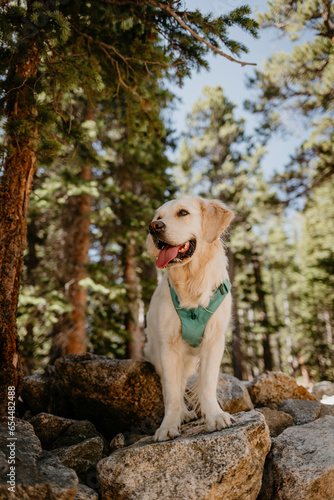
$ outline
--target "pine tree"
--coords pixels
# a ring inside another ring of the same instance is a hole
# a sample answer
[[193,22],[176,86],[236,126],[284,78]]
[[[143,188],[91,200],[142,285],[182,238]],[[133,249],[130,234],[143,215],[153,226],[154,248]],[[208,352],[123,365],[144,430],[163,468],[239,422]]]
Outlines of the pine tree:
[[[260,166],[263,151],[254,147],[252,140],[245,135],[243,120],[236,120],[234,114],[234,105],[225,97],[221,88],[204,87],[203,91],[204,97],[195,104],[188,120],[188,128],[181,153],[180,166],[183,172],[183,188],[184,192],[219,198],[233,210],[236,216],[232,231],[226,242],[228,250],[230,273],[234,305],[232,335],[232,357],[233,373],[240,378],[246,377],[245,356],[242,352],[241,339],[243,332],[239,312],[243,299],[248,303],[253,299],[253,307],[256,311],[258,325],[257,334],[261,337],[263,348],[262,356],[266,369],[272,369],[269,335],[271,331],[267,315],[261,273],[259,269],[262,258],[263,246],[254,232],[255,228],[264,222],[268,212],[275,211],[277,204],[275,196],[264,182]],[[244,283],[240,282],[240,274],[248,266],[252,273]],[[250,279],[254,298],[250,300],[249,293],[241,291],[250,287]]]
[[[229,39],[227,31],[231,25],[238,25],[252,34],[256,34],[256,24],[248,15],[250,10],[246,7],[236,9],[228,15],[214,19],[199,12],[179,12],[168,3],[158,3],[151,0],[136,4],[132,2],[107,0],[87,3],[77,0],[44,4],[29,0],[22,6],[7,0],[2,3],[0,14],[1,38],[0,54],[1,66],[1,105],[7,137],[1,181],[0,204],[0,233],[1,237],[0,270],[1,293],[0,298],[0,365],[2,380],[0,391],[1,411],[3,410],[8,385],[19,386],[19,352],[15,321],[24,250],[26,243],[26,222],[29,198],[36,169],[39,147],[55,155],[60,141],[49,134],[48,125],[57,122],[65,137],[70,141],[71,131],[71,113],[64,115],[63,102],[70,90],[81,87],[88,99],[94,100],[94,95],[105,85],[113,96],[122,87],[135,94],[137,81],[149,76],[149,68],[173,68],[180,79],[187,74],[192,66],[206,66],[205,53],[210,49],[220,53],[219,43],[225,44],[236,54],[246,50],[244,46]],[[168,40],[168,47],[150,41],[158,39],[159,34]]]
[[[281,336],[280,350],[280,364],[294,376],[302,374],[304,382],[321,377],[332,377],[333,356],[331,344],[331,336],[333,320],[330,311],[332,290],[329,277],[332,264],[332,256],[327,247],[332,232],[322,217],[326,211],[330,221],[329,193],[332,187],[334,151],[333,146],[334,131],[333,110],[334,52],[333,47],[334,25],[334,7],[332,2],[311,2],[274,0],[270,2],[268,12],[260,14],[260,25],[264,28],[275,28],[279,35],[288,38],[294,44],[290,53],[276,52],[264,64],[264,70],[256,72],[255,77],[248,83],[259,90],[259,100],[254,103],[246,103],[249,108],[263,115],[263,122],[258,131],[267,139],[274,132],[291,133],[291,123],[304,132],[307,137],[294,153],[282,174],[276,174],[273,179],[285,193],[285,204],[301,196],[305,197],[305,209],[296,215],[297,227],[295,237],[284,235],[284,231],[272,231],[266,235],[270,269],[264,269],[264,279],[267,290],[271,287],[275,295],[275,302],[270,301],[268,313]],[[321,269],[317,257],[319,249],[326,257],[326,267]],[[281,253],[281,259],[273,256]],[[279,322],[274,317],[284,320]]]
[[[140,359],[142,343],[142,326],[139,319],[143,305],[142,296],[147,295],[147,278],[141,278],[145,232],[141,229],[149,223],[152,207],[160,205],[171,185],[171,179],[165,172],[169,162],[166,157],[167,133],[160,117],[161,110],[172,97],[151,78],[146,90],[152,103],[149,111],[129,95],[124,94],[121,100],[103,104],[104,112],[90,121],[80,96],[72,96],[73,114],[86,132],[74,152],[63,147],[62,158],[54,161],[40,181],[30,211],[30,218],[39,233],[46,233],[37,251],[44,256],[34,271],[34,276],[50,275],[48,280],[39,280],[35,287],[30,273],[24,274],[19,311],[20,336],[24,336],[23,351],[26,360],[30,363],[28,348],[34,337],[37,356],[46,357],[52,336],[51,362],[61,355],[73,352],[70,339],[75,334],[98,353]],[[35,253],[34,234],[28,234],[27,271]],[[41,296],[48,298],[48,303],[40,306],[37,318],[35,306]],[[88,167],[91,180],[83,179],[82,173]],[[53,307],[59,312],[49,321],[50,311]],[[35,324],[35,335],[28,335],[27,329]],[[68,305],[64,307],[59,304],[60,297]],[[82,244],[83,237],[88,245]],[[92,257],[87,256],[89,248]],[[72,127],[78,126],[74,120]],[[42,342],[43,349],[37,346]]]
[[272,327],[272,339],[275,345],[274,356],[274,366],[281,371],[288,371],[291,375],[295,375],[295,369],[294,365],[297,360],[293,357],[292,346],[293,342],[292,337],[294,333],[291,327],[291,317],[290,310],[292,306],[292,288],[297,270],[297,266],[295,262],[295,251],[294,244],[289,239],[285,226],[290,225],[289,220],[282,211],[276,216],[272,217],[263,228],[262,233],[262,238],[264,247],[265,263],[263,267],[263,278],[264,288],[267,293],[267,310],[270,324]]
[[332,379],[334,374],[333,330],[334,326],[333,312],[334,308],[334,282],[333,278],[334,260],[333,246],[334,242],[334,234],[331,228],[333,224],[334,216],[332,197],[334,184],[332,179],[325,184],[314,190],[312,197],[308,201],[301,217],[301,233],[296,250],[296,256],[299,272],[296,276],[295,292],[297,296],[294,313],[292,321],[296,332],[299,350],[303,353],[305,363],[309,366],[311,376],[315,379]]
[[[66,182],[67,186],[60,218],[63,235],[62,241],[63,251],[62,250],[63,260],[59,262],[58,275],[62,274],[61,279],[65,296],[71,306],[71,310],[63,313],[53,325],[52,336],[52,344],[50,360],[54,362],[57,357],[66,354],[72,354],[85,352],[87,347],[86,322],[87,296],[88,292],[86,288],[81,286],[80,282],[88,277],[87,267],[89,260],[89,251],[91,240],[90,220],[94,194],[97,195],[97,191],[93,176],[93,167],[98,163],[97,156],[92,145],[92,141],[88,133],[84,145],[79,144],[67,160],[67,167],[63,172],[63,176],[67,176]],[[73,104],[74,112],[82,127],[87,130],[87,126],[91,125],[89,132],[94,132],[94,114],[86,103],[78,102]]]
[[278,130],[291,133],[291,122],[298,127],[298,123],[310,131],[307,138],[294,153],[283,174],[277,174],[275,179],[286,193],[287,200],[304,195],[317,186],[327,181],[334,173],[334,127],[333,112],[334,48],[333,44],[334,30],[334,6],[332,2],[292,0],[274,0],[269,3],[269,11],[260,15],[260,25],[264,28],[275,28],[281,36],[289,38],[295,44],[291,53],[278,52],[272,55],[264,64],[264,69],[256,72],[254,78],[250,79],[250,85],[259,89],[260,94],[256,103],[246,103],[251,110],[263,114],[263,122],[260,131],[268,136],[274,131]]
[[[99,183],[101,187],[99,206],[94,216],[94,223],[99,232],[97,236],[103,238],[103,256],[116,259],[119,264],[117,279],[125,288],[125,296],[122,301],[121,308],[123,318],[119,323],[124,325],[127,338],[127,357],[134,359],[141,359],[142,341],[143,333],[139,318],[140,310],[143,306],[143,297],[147,288],[146,279],[141,277],[144,247],[146,233],[143,229],[149,222],[153,206],[157,208],[172,189],[171,177],[165,172],[169,164],[165,151],[168,143],[167,132],[161,118],[161,113],[171,97],[167,91],[159,87],[159,83],[152,79],[146,87],[147,97],[151,102],[150,110],[144,109],[132,99],[124,97],[121,106],[116,106],[113,114],[108,118],[104,116],[104,129],[98,137],[104,152],[103,161],[104,165],[99,174]],[[102,211],[108,208],[112,210],[107,226]]]

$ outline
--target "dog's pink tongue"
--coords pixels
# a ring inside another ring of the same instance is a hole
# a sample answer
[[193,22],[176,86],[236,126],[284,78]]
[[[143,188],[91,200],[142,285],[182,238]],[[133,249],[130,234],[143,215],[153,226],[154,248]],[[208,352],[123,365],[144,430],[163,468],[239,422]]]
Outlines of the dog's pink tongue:
[[166,247],[161,250],[157,260],[156,262],[156,266],[161,269],[162,269],[172,260],[177,256],[179,249],[179,247],[166,246]]

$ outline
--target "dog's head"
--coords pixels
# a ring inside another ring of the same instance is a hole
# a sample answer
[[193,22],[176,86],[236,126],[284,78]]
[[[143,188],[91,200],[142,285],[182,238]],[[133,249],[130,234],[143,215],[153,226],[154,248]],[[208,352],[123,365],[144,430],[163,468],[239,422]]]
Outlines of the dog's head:
[[168,265],[185,265],[192,259],[198,246],[215,242],[221,234],[228,226],[233,218],[233,213],[224,206],[220,201],[214,200],[207,200],[197,197],[184,197],[177,200],[170,201],[161,206],[157,211],[153,220],[149,226],[149,235],[147,239],[147,248],[150,256],[157,259],[156,263],[157,267],[162,269]]

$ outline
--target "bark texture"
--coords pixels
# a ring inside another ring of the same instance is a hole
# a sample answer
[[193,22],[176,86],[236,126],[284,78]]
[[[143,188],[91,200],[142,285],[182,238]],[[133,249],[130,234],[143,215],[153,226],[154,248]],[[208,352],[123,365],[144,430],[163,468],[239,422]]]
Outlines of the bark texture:
[[128,307],[129,311],[126,318],[126,326],[128,333],[129,331],[130,339],[127,345],[127,357],[131,359],[138,360],[142,360],[143,338],[139,320],[139,301],[138,297],[139,283],[136,266],[137,266],[136,255],[136,250],[134,242],[130,238],[129,242],[125,245],[124,252],[124,277],[127,288]]
[[[27,58],[20,63],[13,64],[10,68],[7,76],[8,90],[6,105],[7,128],[8,132],[6,139],[7,153],[4,162],[0,190],[0,374],[0,414],[6,412],[7,392],[8,386],[15,386],[20,390],[21,372],[20,365],[19,342],[16,327],[16,315],[21,276],[23,267],[23,254],[26,247],[27,215],[33,177],[37,166],[37,148],[38,132],[36,120],[37,114],[33,89],[39,63],[39,54],[35,44],[31,43]],[[10,88],[12,82],[23,81],[22,85],[16,88]]]

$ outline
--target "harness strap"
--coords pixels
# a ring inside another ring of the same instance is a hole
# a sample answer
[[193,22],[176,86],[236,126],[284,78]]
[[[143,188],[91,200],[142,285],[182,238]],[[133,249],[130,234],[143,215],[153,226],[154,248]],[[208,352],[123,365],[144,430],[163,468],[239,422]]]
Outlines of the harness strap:
[[169,278],[168,281],[169,286],[173,303],[176,310],[180,318],[182,327],[182,337],[187,343],[193,347],[197,347],[201,342],[205,329],[206,325],[208,321],[221,304],[231,289],[231,283],[227,279],[216,289],[211,298],[207,308],[199,306],[195,309],[191,309],[181,308],[179,300],[175,290],[170,283]]

